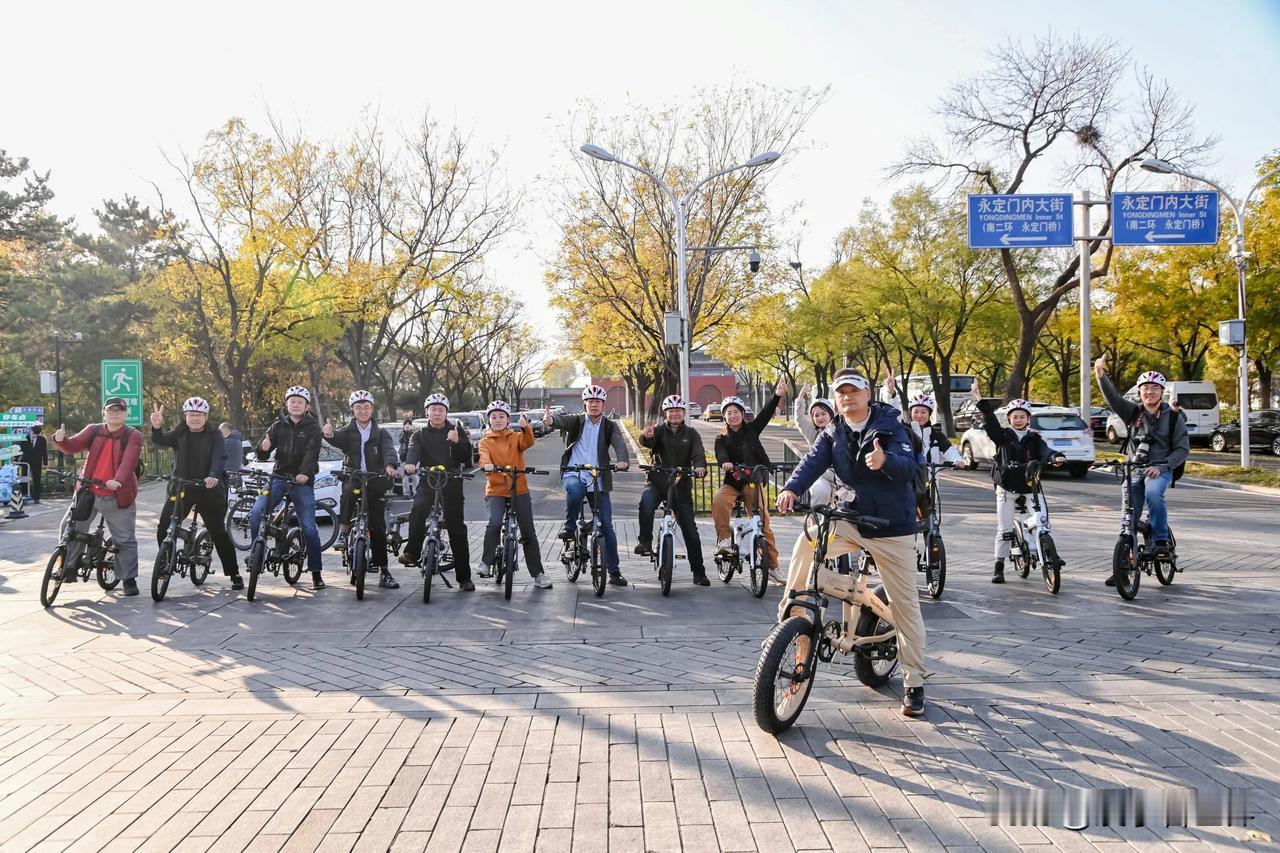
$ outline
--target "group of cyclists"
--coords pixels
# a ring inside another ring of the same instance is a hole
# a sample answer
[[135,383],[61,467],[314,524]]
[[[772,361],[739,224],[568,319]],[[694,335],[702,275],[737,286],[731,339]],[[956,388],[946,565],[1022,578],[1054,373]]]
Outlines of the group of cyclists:
[[[918,475],[928,465],[965,465],[933,416],[936,404],[927,394],[913,397],[903,413],[891,375],[882,385],[882,400],[875,400],[872,382],[853,367],[835,373],[831,399],[813,399],[808,414],[816,432],[811,448],[776,495],[776,511],[786,514],[802,506],[841,505],[877,524],[833,523],[825,552],[830,560],[864,550],[874,561],[893,608],[898,657],[904,670],[903,714],[924,713],[925,629],[916,590],[918,524],[924,513]],[[314,589],[324,589],[321,544],[315,522],[315,483],[322,440],[343,453],[344,472],[363,472],[363,477],[344,477],[338,548],[345,548],[359,482],[363,488],[373,559],[383,588],[399,588],[387,565],[386,499],[394,477],[469,466],[473,457],[470,436],[463,424],[449,420],[449,398],[436,392],[425,399],[426,424],[408,433],[399,446],[376,420],[374,395],[358,389],[348,399],[351,418],[341,430],[316,419],[307,387],[291,386],[285,393],[283,410],[254,449],[258,459],[274,462],[269,486],[258,496],[249,518],[253,536],[261,536],[262,518],[288,495],[296,509]],[[104,420],[70,436],[62,425],[52,438],[63,453],[88,451],[76,495],[73,525],[87,526],[95,511],[103,516],[117,551],[115,568],[127,595],[137,595],[136,499],[142,435],[125,425],[126,401],[111,397],[103,407]],[[760,437],[787,389],[781,381],[753,421],[746,420],[746,403],[732,395],[721,403],[725,425],[716,438],[712,458],[724,477],[712,501],[717,555],[729,552],[731,514],[738,503],[760,516],[767,547],[766,570],[783,589],[778,621],[801,612],[792,593],[804,585],[815,550],[809,529],[794,542],[786,578],[781,575],[764,482],[741,472],[772,466]],[[621,425],[604,414],[608,391],[593,383],[582,390],[583,413],[545,415],[545,423],[563,437],[560,471],[566,506],[561,540],[572,542],[584,502],[589,502],[602,527],[608,583],[625,588],[613,522],[612,473],[627,471],[631,462]],[[233,589],[244,588],[239,564],[225,524],[227,476],[237,474],[239,460],[227,460],[224,441],[209,426],[209,401],[193,396],[182,405],[183,423],[166,430],[162,406],[150,415],[152,441],[173,449],[172,480],[187,483],[182,500],[167,501],[156,534],[162,539],[173,515],[198,509]],[[492,578],[500,528],[509,503],[519,527],[527,567],[536,588],[550,588],[534,523],[525,453],[536,443],[532,426],[523,415],[513,424],[510,404],[496,399],[485,408],[487,428],[477,447],[489,511],[478,575]],[[1139,513],[1146,502],[1157,548],[1170,538],[1165,493],[1190,450],[1185,420],[1162,399],[1166,379],[1154,371],[1139,376],[1140,403],[1129,402],[1110,383],[1104,357],[1095,363],[1095,374],[1108,405],[1131,425],[1130,460],[1142,464],[1132,491]],[[692,482],[684,476],[671,491],[671,471],[687,471],[699,479],[710,472],[701,435],[687,423],[688,403],[674,394],[661,401],[662,422],[645,427],[638,441],[653,456],[639,510],[638,556],[651,556],[655,511],[673,493],[675,506],[667,506],[681,528],[694,585],[709,586],[695,517]],[[1064,461],[1030,425],[1033,405],[1019,398],[1005,406],[1005,427],[975,385],[973,393],[996,451],[992,472],[997,517],[992,583],[1003,583],[1017,497],[1031,492],[1028,463],[1061,465]],[[439,487],[458,591],[474,592],[461,478],[449,478]],[[418,566],[434,491],[420,487],[414,495],[408,534],[398,562]]]

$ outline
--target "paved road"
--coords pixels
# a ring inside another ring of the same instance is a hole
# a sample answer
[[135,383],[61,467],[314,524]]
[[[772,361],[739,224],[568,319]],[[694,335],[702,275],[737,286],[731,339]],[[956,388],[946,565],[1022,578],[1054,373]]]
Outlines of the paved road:
[[[944,488],[950,577],[944,599],[921,603],[930,632],[929,712],[926,721],[904,721],[897,711],[900,683],[878,692],[861,687],[844,661],[824,667],[801,724],[778,739],[762,734],[751,719],[750,686],[761,639],[770,628],[778,592],[758,601],[739,583],[693,588],[682,565],[670,598],[661,597],[645,561],[624,558],[633,586],[598,599],[553,568],[554,589],[537,591],[522,578],[510,603],[488,585],[470,595],[440,592],[425,606],[412,578],[395,594],[375,590],[359,603],[337,579],[337,556],[325,556],[333,584],[319,595],[267,578],[259,601],[248,603],[216,576],[198,590],[178,579],[165,603],[102,593],[96,586],[65,587],[54,609],[40,608],[37,588],[60,508],[0,528],[0,846],[5,850],[768,850],[1239,850],[1280,834],[1280,630],[1280,558],[1271,546],[1280,498],[1182,485],[1170,494],[1185,572],[1167,589],[1146,578],[1137,601],[1125,603],[1101,585],[1115,527],[1114,482],[1053,476],[1047,487],[1067,566],[1062,594],[1050,597],[1033,580],[988,584],[993,522],[987,474],[946,474]],[[995,786],[1251,787],[1250,828],[992,827],[982,799]],[[553,565],[556,495],[548,491],[538,533]],[[145,491],[139,525],[153,527],[160,493]],[[530,458],[557,457],[555,438],[541,440]],[[625,552],[635,539],[632,512],[619,526]],[[784,551],[798,531],[793,520],[778,520]],[[154,540],[144,537],[143,565],[155,554]]]

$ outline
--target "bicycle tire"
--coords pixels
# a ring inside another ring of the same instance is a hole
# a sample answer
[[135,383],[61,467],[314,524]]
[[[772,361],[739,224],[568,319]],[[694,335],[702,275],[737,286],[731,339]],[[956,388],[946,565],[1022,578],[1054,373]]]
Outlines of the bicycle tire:
[[566,564],[566,575],[569,582],[576,582],[585,567],[584,555],[588,552],[584,536],[580,533],[572,543],[573,550]]
[[40,597],[43,608],[50,608],[54,602],[62,584],[63,573],[66,568],[67,546],[59,544],[54,550],[46,566],[42,580]]
[[[889,681],[900,664],[896,653],[886,667],[886,660],[873,660],[855,650],[854,671],[860,682],[873,689],[883,688]],[[862,607],[855,625],[854,633],[856,637],[868,637],[883,633],[891,627],[872,610],[867,607]],[[880,586],[874,593],[883,603],[889,604],[888,596],[884,588]]]
[[667,534],[662,537],[661,548],[661,558],[659,564],[659,580],[663,597],[669,595],[672,583],[674,560],[674,535]]
[[100,588],[106,591],[114,590],[121,582],[115,570],[115,554],[111,547],[111,541],[107,538],[100,552],[101,556],[97,561],[95,568],[95,575]]
[[255,597],[258,579],[262,570],[265,557],[265,541],[260,538],[252,544],[248,559],[248,578],[246,590],[246,597],[247,601],[253,601]]
[[504,544],[501,564],[503,573],[502,579],[505,600],[511,599],[517,557],[516,552],[517,543],[514,538],[508,538]]
[[325,506],[316,506],[316,516],[317,530],[319,526],[318,522],[322,516],[327,518],[329,525],[329,532],[327,536],[320,538],[320,548],[321,552],[328,550],[332,547],[338,536],[339,532],[339,526],[337,516],[333,509]]
[[168,589],[173,563],[175,559],[173,545],[171,540],[167,539],[161,544],[154,562],[151,583],[151,594],[154,601],[158,602],[163,601]]
[[197,587],[202,585],[207,578],[210,571],[213,552],[213,545],[211,537],[207,529],[202,528],[196,536],[191,548],[192,555],[190,565],[190,581]]
[[248,551],[252,544],[252,533],[249,521],[249,512],[252,507],[252,503],[248,503],[248,509],[241,508],[238,502],[237,505],[228,509],[224,521],[225,527],[235,549],[239,551]]
[[356,596],[357,600],[364,600],[365,581],[369,566],[369,545],[367,537],[361,536],[351,541],[349,545],[350,550],[350,565],[351,577],[354,582]]
[[[803,710],[816,679],[818,657],[813,655],[813,668],[804,679],[797,684],[795,659],[803,653],[808,656],[809,649],[801,650],[801,639],[807,637],[812,644],[815,632],[811,622],[806,616],[792,616],[774,627],[765,642],[753,680],[752,699],[754,716],[758,726],[766,732],[776,735],[790,728]],[[779,699],[785,699],[781,714]],[[780,697],[779,684],[783,687]]]
[[1135,598],[1139,590],[1141,578],[1141,571],[1138,567],[1132,538],[1122,536],[1117,541],[1113,551],[1112,569],[1116,582],[1117,593],[1125,600],[1131,600]]
[[926,566],[926,575],[929,592],[932,598],[937,599],[941,597],[945,588],[946,576],[946,553],[945,544],[940,534],[936,534],[927,541]]
[[762,535],[758,535],[753,538],[752,553],[752,560],[750,570],[750,586],[753,597],[762,598],[767,590],[768,584],[768,575],[764,568],[767,557],[766,540]]
[[716,556],[717,573],[719,578],[725,584],[730,583],[734,574],[735,568],[735,558],[732,556]]
[[1060,591],[1061,575],[1061,565],[1055,543],[1051,534],[1046,531],[1041,531],[1039,535],[1039,550],[1040,562],[1046,590],[1052,594],[1056,594]]
[[1014,569],[1020,578],[1026,579],[1029,575],[1031,566],[1031,560],[1025,535],[1022,526],[1015,521],[1014,530],[1014,539],[1013,546],[1017,549],[1018,555],[1011,554],[1010,558]]
[[603,535],[592,538],[591,553],[591,573],[592,587],[596,598],[603,598],[605,593],[607,580],[604,562],[604,548]]
[[423,591],[423,604],[430,603],[434,576],[438,569],[440,555],[438,545],[430,536],[426,541],[422,559]]
[[[1171,559],[1160,559],[1154,561],[1154,568],[1156,576],[1161,585],[1167,586],[1172,584],[1176,573],[1176,556]],[[1175,541],[1171,530],[1170,533],[1170,548],[1175,547]]]
[[302,574],[302,566],[306,556],[305,540],[299,527],[291,527],[288,531],[285,538],[285,551],[282,567],[284,578],[290,586],[296,586]]

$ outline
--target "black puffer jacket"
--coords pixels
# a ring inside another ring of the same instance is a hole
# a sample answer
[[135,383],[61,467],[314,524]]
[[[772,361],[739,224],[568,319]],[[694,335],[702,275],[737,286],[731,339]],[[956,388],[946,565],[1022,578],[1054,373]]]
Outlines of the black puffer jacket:
[[292,477],[298,474],[307,475],[313,482],[317,472],[322,438],[321,425],[313,414],[306,412],[296,424],[286,412],[268,428],[267,435],[270,439],[271,449],[263,452],[260,440],[255,448],[257,459],[264,461],[268,459],[274,450],[275,455],[274,472],[282,476]]

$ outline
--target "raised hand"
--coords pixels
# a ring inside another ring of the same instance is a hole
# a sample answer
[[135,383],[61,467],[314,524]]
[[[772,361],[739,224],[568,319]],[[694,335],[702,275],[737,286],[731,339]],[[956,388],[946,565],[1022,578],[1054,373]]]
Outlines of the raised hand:
[[272,446],[269,434],[264,436],[260,444],[261,450],[264,452],[269,452]]
[[878,471],[884,466],[886,459],[886,455],[880,443],[879,436],[873,439],[873,451],[865,456],[865,463],[870,470],[874,471]]
[[529,427],[529,423],[525,416],[522,414],[519,419],[519,425],[522,430]]
[[162,428],[163,424],[163,417],[164,409],[163,405],[157,404],[150,416],[150,423],[153,428],[158,429]]
[[775,394],[780,397],[786,396],[788,392],[788,385],[785,378],[779,378],[775,388]]
[[971,386],[970,394],[973,400],[978,401],[982,399],[982,397],[978,381],[975,379]]
[[327,418],[322,428],[322,434],[326,439],[334,437],[334,428],[330,419]]
[[453,430],[448,431],[447,436],[447,440],[452,443],[457,443],[460,441],[461,437],[462,426],[460,422],[455,425]]
[[1101,378],[1107,374],[1107,358],[1105,354],[1094,361],[1094,369],[1095,375],[1099,378]]
[[58,442],[66,441],[67,435],[65,424],[60,424],[58,429],[54,434],[54,440]]
[[896,380],[891,365],[887,367],[883,386],[886,393],[890,396],[896,395]]
[[655,427],[651,422],[643,432],[643,436],[647,439],[653,439]]

